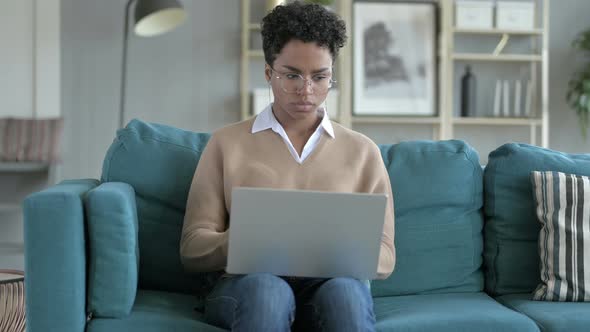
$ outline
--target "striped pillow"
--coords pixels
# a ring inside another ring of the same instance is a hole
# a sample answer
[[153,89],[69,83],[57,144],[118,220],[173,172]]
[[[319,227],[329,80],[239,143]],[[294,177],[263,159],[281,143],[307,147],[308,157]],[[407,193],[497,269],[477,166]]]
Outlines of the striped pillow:
[[531,175],[538,218],[542,225],[539,237],[539,246],[541,274],[541,283],[534,292],[533,299],[544,301],[570,301],[575,302],[590,301],[590,177],[549,171],[545,172],[534,171]]

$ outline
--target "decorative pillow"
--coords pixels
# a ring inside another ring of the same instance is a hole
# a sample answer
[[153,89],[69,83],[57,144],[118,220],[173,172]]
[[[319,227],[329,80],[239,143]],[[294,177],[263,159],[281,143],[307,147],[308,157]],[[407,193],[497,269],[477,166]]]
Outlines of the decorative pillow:
[[87,223],[89,248],[88,263],[88,309],[95,317],[114,318],[121,318],[126,316],[130,313],[135,300],[138,284],[139,255],[138,242],[138,219],[134,189],[129,184],[118,182],[109,182],[100,185],[87,193],[85,200],[85,207],[87,215]]
[[534,300],[551,301],[570,301],[575,302],[590,301],[590,177],[549,171],[543,172],[533,171],[531,175],[538,219],[542,225],[539,237],[539,246],[541,274],[541,282],[533,294]]

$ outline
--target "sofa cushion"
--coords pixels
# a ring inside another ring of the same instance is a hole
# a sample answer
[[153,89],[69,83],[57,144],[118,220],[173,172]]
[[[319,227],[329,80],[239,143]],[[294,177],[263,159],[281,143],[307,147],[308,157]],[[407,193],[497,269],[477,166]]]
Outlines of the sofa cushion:
[[119,130],[105,157],[102,173],[102,182],[124,182],[129,184],[135,189],[139,224],[139,248],[141,253],[139,279],[140,288],[172,291],[195,292],[206,286],[207,274],[192,276],[185,272],[180,261],[179,246],[186,202],[189,189],[200,156],[211,135],[204,133],[195,133],[164,125],[147,123],[134,119],[123,129]]
[[535,172],[531,174],[533,185],[537,216],[542,226],[539,238],[539,250],[541,265],[541,283],[535,291],[533,296],[535,300],[580,302],[581,301],[590,301],[590,242],[590,177],[586,177],[558,172]]
[[133,305],[136,294],[138,279],[139,252],[138,247],[138,225],[134,191],[130,185],[118,182],[102,184],[87,193],[85,200],[89,248],[88,277],[88,298],[87,307],[89,312],[98,317],[123,317],[129,314]]
[[193,309],[197,304],[195,296],[157,291],[138,290],[135,304],[130,315],[122,319],[104,318],[95,318],[88,322],[86,332],[111,332],[115,331],[136,332],[159,332],[163,331],[186,332],[207,332],[224,331],[213,326],[204,323],[203,315]]
[[376,280],[372,282],[372,292],[374,296],[387,296],[413,294],[439,293],[456,291],[465,292],[480,292],[483,288],[483,274],[481,270],[483,245],[482,238],[483,217],[482,213],[483,193],[483,176],[477,152],[464,142],[454,140],[438,142],[422,141],[405,142],[395,145],[381,145],[380,149],[391,180],[395,209],[395,241],[397,262],[393,274],[386,280]]
[[557,331],[578,332],[585,332],[589,330],[590,324],[590,303],[586,302],[558,302],[534,301],[531,294],[513,294],[511,295],[506,295],[496,298],[499,302],[510,308],[526,315],[535,321],[542,331],[547,332]]
[[424,331],[453,332],[464,331],[493,332],[512,331],[516,332],[539,331],[535,323],[527,317],[503,306],[484,293],[452,293],[452,294],[418,295],[374,298],[374,307],[377,320],[376,327],[378,331],[387,331],[420,332]]
[[584,175],[590,175],[590,154],[586,155],[568,154],[525,144],[510,143],[500,147],[489,154],[489,162],[485,169],[484,177],[485,197],[484,209],[486,217],[485,234],[485,250],[484,254],[487,292],[494,295],[501,295],[515,293],[531,293],[540,282],[539,256],[537,245],[540,227],[536,214],[530,177],[531,171],[554,171]]

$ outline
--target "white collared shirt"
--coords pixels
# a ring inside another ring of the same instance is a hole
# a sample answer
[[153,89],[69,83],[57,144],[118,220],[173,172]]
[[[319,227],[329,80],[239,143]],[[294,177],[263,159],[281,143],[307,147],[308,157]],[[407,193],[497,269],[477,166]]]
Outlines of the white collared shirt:
[[325,131],[330,137],[334,138],[334,131],[330,120],[329,119],[328,114],[324,108],[320,108],[319,111],[323,113],[322,121],[318,126],[303,148],[301,156],[299,156],[284,129],[272,112],[272,102],[259,114],[257,116],[252,127],[252,134],[268,129],[272,129],[276,133],[280,135],[288,147],[289,150],[294,159],[300,164],[311,154],[319,142],[321,136]]

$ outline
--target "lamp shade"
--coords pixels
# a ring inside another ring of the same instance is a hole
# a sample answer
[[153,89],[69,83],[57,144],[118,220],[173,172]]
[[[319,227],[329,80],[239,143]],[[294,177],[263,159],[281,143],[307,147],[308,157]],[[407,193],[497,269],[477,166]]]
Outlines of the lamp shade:
[[134,30],[137,35],[149,37],[165,33],[173,29],[185,20],[186,16],[186,12],[180,3],[176,0],[138,0],[135,9],[135,26]]

